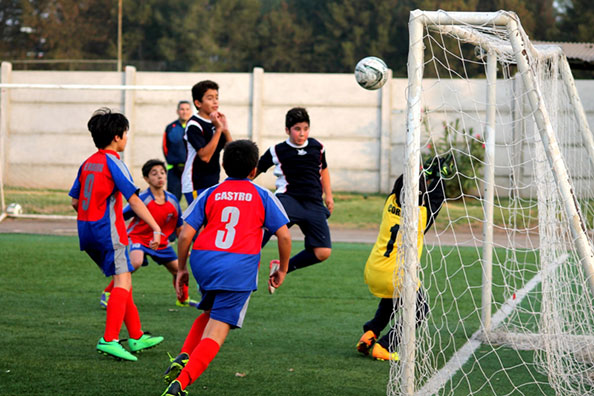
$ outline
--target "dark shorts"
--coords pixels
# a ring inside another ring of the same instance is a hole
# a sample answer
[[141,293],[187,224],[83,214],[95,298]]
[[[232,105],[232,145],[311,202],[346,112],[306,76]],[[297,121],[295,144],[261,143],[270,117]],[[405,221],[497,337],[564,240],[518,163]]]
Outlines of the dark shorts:
[[243,323],[251,295],[252,291],[216,291],[201,291],[202,295],[202,299],[197,308],[207,311],[210,310],[210,318],[229,324],[233,328],[241,328]]
[[147,256],[150,256],[157,264],[162,265],[166,264],[173,261],[177,260],[177,256],[174,249],[170,246],[168,246],[164,249],[156,250],[151,249],[139,243],[130,243],[130,252],[136,250],[140,250],[144,253],[144,257],[143,261],[142,266],[148,266],[148,261]]
[[288,227],[297,224],[305,236],[304,242],[306,248],[317,248],[321,247],[332,248],[330,233],[327,219],[331,216],[329,211],[321,200],[298,200],[286,194],[277,194],[276,196],[281,202],[290,220]]

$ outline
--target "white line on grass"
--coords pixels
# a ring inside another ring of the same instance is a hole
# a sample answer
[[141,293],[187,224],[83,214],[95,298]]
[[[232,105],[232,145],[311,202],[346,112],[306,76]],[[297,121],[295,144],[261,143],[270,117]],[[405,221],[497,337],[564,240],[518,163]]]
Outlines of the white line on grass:
[[[482,329],[478,329],[470,338],[450,359],[434,376],[427,381],[423,387],[414,394],[416,396],[428,396],[436,394],[461,368],[481,345],[479,337],[482,333]],[[515,299],[512,297],[505,301],[501,307],[492,317],[492,327],[494,328],[504,321],[521,301],[541,282],[543,273],[539,272],[520,290],[515,295]],[[567,254],[563,254],[550,266],[545,270],[553,271],[570,256]]]

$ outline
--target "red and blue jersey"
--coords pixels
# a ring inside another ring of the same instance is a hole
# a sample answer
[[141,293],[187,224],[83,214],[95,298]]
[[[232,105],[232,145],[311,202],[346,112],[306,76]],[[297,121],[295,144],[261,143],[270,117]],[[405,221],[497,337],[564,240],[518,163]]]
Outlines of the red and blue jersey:
[[115,151],[101,149],[83,162],[68,196],[79,200],[77,217],[79,240],[81,250],[92,249],[112,249],[119,246],[127,246],[128,240],[123,216],[122,193],[127,200],[138,191],[132,180],[130,172]]
[[190,259],[193,274],[202,290],[251,291],[257,289],[257,281],[263,231],[264,227],[274,234],[280,227],[290,222],[280,202],[271,192],[254,184],[250,180],[228,178],[223,182],[204,191],[188,208],[184,214],[184,220],[197,231],[204,226],[194,243]]
[[[164,191],[165,195],[165,202],[161,204],[156,202],[154,196],[149,188],[141,193],[139,197],[144,203],[155,220],[160,227],[165,237],[162,237],[158,250],[165,249],[169,244],[168,238],[175,233],[176,229],[184,224],[181,215],[181,209],[178,201],[174,195],[167,191]],[[147,223],[135,215],[131,208],[128,204],[124,209],[124,219],[134,218],[128,226],[128,237],[132,243],[139,243],[148,248],[150,243],[153,238],[153,230]]]

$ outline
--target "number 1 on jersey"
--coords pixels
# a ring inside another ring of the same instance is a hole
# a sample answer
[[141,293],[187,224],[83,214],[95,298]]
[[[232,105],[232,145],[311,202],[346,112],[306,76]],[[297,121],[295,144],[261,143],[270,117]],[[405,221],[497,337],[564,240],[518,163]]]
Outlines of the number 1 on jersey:
[[219,230],[216,235],[215,242],[215,247],[222,249],[229,249],[233,244],[236,232],[235,227],[238,224],[240,213],[239,209],[237,207],[229,206],[224,208],[221,214],[221,223],[225,224],[225,230]]

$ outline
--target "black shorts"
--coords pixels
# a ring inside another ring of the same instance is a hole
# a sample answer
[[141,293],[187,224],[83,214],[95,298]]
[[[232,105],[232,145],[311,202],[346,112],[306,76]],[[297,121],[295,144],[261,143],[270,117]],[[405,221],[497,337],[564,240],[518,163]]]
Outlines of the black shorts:
[[282,204],[290,220],[288,227],[297,224],[305,236],[305,248],[316,248],[320,247],[331,248],[331,240],[329,228],[327,220],[330,215],[329,211],[321,200],[298,200],[286,194],[278,194],[276,195]]

